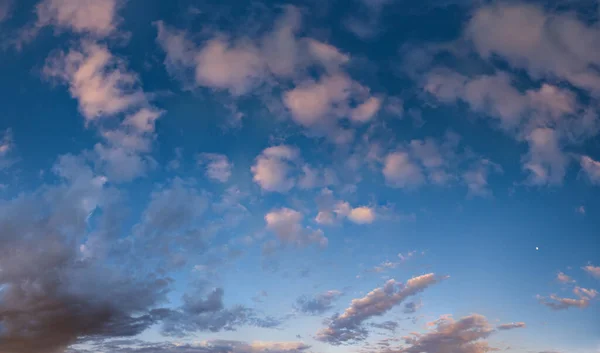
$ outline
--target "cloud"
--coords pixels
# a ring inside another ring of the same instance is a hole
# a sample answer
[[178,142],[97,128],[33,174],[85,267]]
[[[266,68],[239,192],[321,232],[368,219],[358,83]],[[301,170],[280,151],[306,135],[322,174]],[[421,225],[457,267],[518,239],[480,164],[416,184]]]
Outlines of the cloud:
[[[147,93],[143,91],[137,75],[127,69],[125,61],[111,54],[106,46],[87,41],[86,41],[66,52],[58,52],[47,59],[44,71],[45,76],[68,84],[71,96],[78,101],[79,109],[84,118],[87,126],[92,125],[98,129],[105,142],[96,144],[94,151],[99,166],[113,182],[128,182],[140,176],[153,167],[154,160],[147,155],[150,151],[155,129],[155,121],[165,112],[149,104]],[[120,116],[125,116],[117,127],[112,121]]]
[[575,287],[573,291],[574,294],[583,299],[587,299],[586,298],[590,300],[595,298],[598,294],[597,290],[592,289],[588,289],[579,287]]
[[581,156],[580,161],[581,167],[592,184],[600,184],[600,162],[597,161],[588,156]]
[[[347,143],[352,137],[352,131],[342,126],[337,120],[347,119],[357,124],[363,124],[373,119],[381,107],[381,98],[372,96],[367,88],[344,73],[344,67],[350,58],[334,46],[309,37],[300,37],[302,21],[300,10],[293,6],[286,6],[270,30],[254,38],[247,36],[233,38],[222,34],[215,35],[200,46],[194,43],[187,32],[174,29],[161,22],[156,23],[158,30],[157,41],[166,53],[165,64],[170,74],[183,81],[184,88],[205,87],[226,92],[235,97],[259,91],[257,95],[267,105],[277,104],[285,108],[294,122],[307,129],[310,134],[329,137],[335,143]],[[283,92],[281,97],[273,97],[273,91]],[[318,73],[315,77],[311,74],[311,70]],[[191,72],[195,80],[189,79]]]
[[590,302],[589,298],[585,297],[578,299],[566,298],[562,298],[555,295],[550,295],[549,299],[541,296],[537,296],[538,301],[542,304],[554,310],[564,310],[574,307],[578,308],[583,309],[588,307]]
[[292,169],[292,164],[299,156],[299,152],[297,149],[284,145],[268,147],[256,158],[256,162],[251,168],[254,182],[260,185],[263,190],[274,192],[284,192],[289,191],[294,186],[296,182],[294,178],[289,175]]
[[400,353],[441,352],[464,353],[484,353],[493,350],[485,340],[495,332],[485,317],[477,314],[475,314],[455,320],[449,315],[444,316],[432,323],[435,327],[428,332],[422,334],[418,333],[413,333],[409,336],[402,337],[406,346],[391,349],[386,349],[385,351]]
[[[370,207],[365,206],[361,206],[354,208],[347,202],[340,201],[334,206],[333,211],[337,216],[341,217],[345,217],[352,222],[358,224],[369,224],[374,222],[376,218],[376,213],[374,209]],[[319,216],[316,217],[319,218]]]
[[564,284],[570,283],[574,283],[576,281],[571,278],[571,277],[567,275],[562,272],[559,272],[557,275],[557,281]]
[[498,325],[497,328],[499,330],[510,330],[518,328],[522,328],[526,327],[526,324],[523,322],[518,322],[516,323],[511,323]]
[[311,244],[315,244],[321,247],[327,246],[328,241],[321,230],[313,230],[302,226],[303,215],[299,212],[288,208],[281,208],[269,212],[265,217],[266,227],[276,235],[280,243],[284,245],[292,245],[298,247],[303,247]]
[[333,307],[333,302],[337,300],[343,294],[339,291],[331,290],[319,294],[311,298],[304,296],[299,297],[296,301],[296,308],[303,313],[315,315],[322,314],[332,309]]
[[407,152],[398,151],[388,154],[385,158],[383,172],[386,181],[390,186],[400,188],[414,188],[424,183],[425,179],[420,166],[412,159]]
[[364,340],[368,334],[367,330],[362,326],[364,322],[374,317],[381,316],[406,299],[421,292],[431,285],[438,283],[447,277],[439,277],[431,273],[410,279],[404,284],[391,280],[387,281],[383,287],[377,288],[367,294],[365,297],[352,300],[351,304],[342,314],[332,317],[326,328],[319,331],[316,336],[318,340],[332,344],[337,345],[347,342],[351,342]]
[[44,69],[44,73],[47,77],[60,79],[68,84],[71,95],[78,100],[80,111],[88,122],[104,116],[111,116],[125,112],[140,105],[146,104],[146,97],[139,87],[139,79],[136,75],[126,70],[124,62],[110,53],[107,47],[91,42],[83,42],[80,48],[72,49],[66,53],[61,52],[49,58]]
[[[53,169],[60,182],[53,186],[44,186],[32,193],[25,193],[14,199],[0,203],[0,227],[3,231],[0,240],[0,285],[1,289],[0,314],[0,351],[10,353],[60,352],[80,338],[97,338],[131,336],[138,334],[155,322],[150,310],[164,301],[170,283],[168,278],[138,266],[132,259],[128,267],[126,258],[119,255],[121,250],[117,240],[122,225],[119,215],[122,210],[117,206],[118,192],[106,186],[106,178],[94,174],[83,158],[68,155],[60,158]],[[99,209],[94,232],[87,232],[89,214]]]
[[[269,341],[260,341],[248,342],[225,340],[206,340],[187,344],[170,342],[160,343],[142,343],[137,341],[127,342],[100,342],[93,347],[95,352],[106,353],[209,353],[220,353],[224,352],[239,353],[302,353],[311,347],[301,342]],[[88,351],[83,351],[80,353],[85,353]]]
[[206,176],[213,180],[218,181],[224,183],[228,181],[231,175],[232,165],[227,156],[219,154],[209,153],[204,153],[199,156],[199,163],[204,164],[206,169]]
[[586,272],[596,278],[599,278],[600,280],[600,267],[594,266],[590,264],[582,268],[586,271]]
[[484,58],[489,59],[493,54],[503,58],[513,67],[526,70],[535,79],[555,77],[567,81],[575,86],[592,92],[597,96],[600,91],[600,76],[594,68],[600,57],[596,49],[599,43],[600,31],[596,26],[589,25],[580,20],[572,13],[551,13],[544,10],[542,6],[520,3],[501,3],[482,7],[475,12],[469,23],[464,36],[471,41],[476,51]]
[[418,311],[423,305],[421,301],[414,301],[412,302],[406,303],[404,306],[403,312],[406,314],[412,314]]
[[105,0],[101,1],[89,0],[42,0],[36,7],[37,20],[36,27],[42,27],[51,25],[61,29],[66,29],[79,34],[87,34],[99,38],[105,37],[115,33],[119,20],[117,16],[117,12],[124,3],[122,0]]
[[0,23],[10,18],[12,14],[13,2],[13,0],[0,0]]

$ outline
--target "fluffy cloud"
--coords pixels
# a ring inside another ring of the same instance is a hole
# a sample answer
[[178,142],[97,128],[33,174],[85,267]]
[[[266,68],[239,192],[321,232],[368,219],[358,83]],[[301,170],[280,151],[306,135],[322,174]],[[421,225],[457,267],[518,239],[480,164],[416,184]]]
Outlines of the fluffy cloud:
[[260,185],[262,189],[267,191],[284,192],[288,191],[294,186],[296,182],[294,178],[290,176],[292,168],[292,164],[299,156],[299,152],[297,149],[283,145],[266,148],[256,159],[256,163],[251,168],[254,182]]
[[124,2],[121,0],[105,0],[101,1],[89,0],[42,0],[36,7],[36,13],[38,18],[36,26],[40,27],[52,25],[61,29],[67,29],[76,33],[84,34],[88,34],[99,38],[107,36],[114,32],[119,21],[116,15],[117,12]]
[[[149,104],[147,96],[142,89],[137,75],[127,70],[125,61],[111,54],[107,47],[91,42],[83,42],[80,46],[66,52],[59,52],[48,59],[44,68],[44,73],[47,77],[56,79],[69,85],[69,91],[79,104],[79,109],[86,121],[86,127],[92,123],[99,128],[105,142],[96,145],[94,151],[98,159],[97,163],[113,182],[126,182],[142,175],[153,166],[153,160],[148,156],[155,129],[155,121],[165,112]],[[124,114],[125,116],[120,125],[114,128],[114,123],[109,129],[105,118],[114,118]]]
[[588,156],[581,156],[580,161],[581,167],[592,184],[600,184],[600,162],[593,159]]
[[594,277],[600,279],[600,267],[596,266],[594,266],[590,264],[582,268],[585,270],[585,271]]
[[593,67],[600,59],[600,54],[597,49],[600,41],[600,30],[595,26],[586,24],[571,13],[556,14],[545,11],[542,6],[522,3],[500,3],[478,9],[468,24],[465,35],[473,44],[476,51],[484,58],[489,58],[493,55],[499,55],[515,68],[525,69],[534,78],[556,77],[569,82],[575,86],[592,92],[596,95],[600,93],[600,76]]
[[267,225],[267,229],[271,230],[275,234],[282,245],[291,245],[299,247],[303,247],[311,244],[315,244],[321,247],[327,246],[328,241],[321,230],[313,230],[302,226],[303,215],[299,212],[288,208],[282,208],[269,212],[265,217],[265,221]]
[[333,308],[333,302],[337,300],[342,294],[340,291],[330,290],[319,294],[311,298],[306,296],[302,296],[296,300],[296,308],[304,313],[311,314],[315,315],[324,313],[329,310]]
[[413,160],[407,152],[398,151],[388,154],[385,158],[383,170],[383,174],[387,183],[391,186],[401,188],[413,188],[422,184],[425,179],[420,166]]
[[[312,38],[299,36],[302,21],[300,12],[295,6],[287,6],[275,22],[271,30],[264,33],[257,38],[244,37],[232,38],[222,35],[218,35],[199,46],[189,39],[189,33],[171,28],[161,22],[157,22],[158,33],[157,42],[166,51],[165,65],[171,74],[183,81],[186,88],[202,86],[218,90],[225,90],[234,96],[240,96],[259,89],[280,86],[283,91],[281,102],[287,109],[293,121],[309,130],[312,134],[325,135],[339,143],[349,142],[353,132],[338,125],[338,119],[347,119],[358,124],[365,123],[373,119],[381,107],[381,98],[372,96],[367,88],[344,73],[343,67],[349,60],[348,56],[335,47]],[[308,73],[311,68],[320,72],[316,80]],[[266,103],[273,102],[272,93],[267,93]],[[194,74],[193,83],[187,78],[192,70]]]
[[571,277],[567,275],[562,272],[559,272],[557,275],[557,281],[564,284],[570,283],[574,283],[575,282]]
[[390,279],[383,287],[375,289],[362,298],[352,300],[351,304],[342,314],[332,317],[327,327],[321,330],[317,333],[316,338],[321,341],[336,345],[348,342],[364,340],[368,333],[362,324],[367,320],[374,317],[381,316],[408,298],[421,292],[430,286],[439,282],[446,277],[439,277],[433,274],[427,274],[407,280],[406,285]]
[[[597,41],[598,29],[582,22],[571,14],[546,12],[541,6],[514,3],[483,6],[478,9],[468,23],[463,38],[481,58],[493,64],[492,57],[504,59],[513,69],[522,69],[540,84],[532,87],[518,88],[516,81],[509,73],[498,70],[493,74],[468,76],[446,69],[434,69],[428,72],[422,82],[424,89],[443,103],[464,102],[475,112],[492,117],[495,124],[519,141],[529,144],[529,151],[522,159],[523,170],[528,173],[528,183],[537,185],[560,184],[564,178],[569,161],[565,148],[579,143],[597,134],[600,128],[595,104],[600,92],[600,77],[593,68],[600,58],[597,51],[588,49],[587,45]],[[557,84],[556,79],[581,89],[587,98],[583,100],[567,86]],[[593,164],[584,157],[581,162],[583,167],[593,168]],[[535,33],[524,36],[518,41],[513,40],[515,33]]]
[[73,49],[66,53],[60,53],[50,58],[44,69],[44,73],[49,77],[61,79],[68,84],[71,95],[78,100],[80,111],[88,122],[104,116],[111,116],[125,112],[147,102],[145,95],[139,86],[138,76],[126,70],[124,62],[110,53],[107,47],[91,42],[84,42],[80,49]]
[[224,183],[227,182],[231,175],[232,165],[227,156],[219,154],[208,153],[204,153],[199,156],[199,163],[204,164],[206,169],[206,176],[211,179],[217,181]]
[[1,0],[0,3],[0,23],[9,18],[11,15],[13,5],[12,0]]

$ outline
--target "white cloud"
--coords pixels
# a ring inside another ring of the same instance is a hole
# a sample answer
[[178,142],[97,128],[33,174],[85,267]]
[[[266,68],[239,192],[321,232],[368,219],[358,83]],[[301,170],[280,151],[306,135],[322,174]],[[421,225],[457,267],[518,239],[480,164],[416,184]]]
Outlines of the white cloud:
[[199,155],[199,163],[204,164],[205,168],[206,176],[211,179],[223,183],[227,182],[230,178],[231,174],[232,165],[227,156],[221,154],[207,153],[203,153]]
[[575,282],[571,277],[567,275],[562,272],[559,272],[557,275],[557,281],[564,284],[570,283],[574,283]]
[[374,211],[371,207],[362,206],[361,207],[353,208],[348,215],[348,219],[353,222],[359,224],[367,224],[371,223],[375,220],[376,216]]
[[388,154],[385,158],[383,173],[387,183],[392,187],[405,188],[413,188],[422,184],[425,180],[420,166],[411,158],[407,152],[398,151]]
[[586,272],[596,278],[600,279],[600,266],[594,266],[590,264],[582,268],[586,271]]
[[489,58],[493,55],[498,55],[505,59],[515,68],[525,69],[533,78],[557,78],[565,80],[578,87],[591,91],[597,96],[600,92],[600,74],[593,68],[600,60],[600,29],[596,26],[587,24],[580,20],[572,13],[551,13],[544,10],[542,6],[522,3],[501,3],[482,7],[475,12],[466,29],[466,38],[472,41],[476,51],[484,58]]
[[370,97],[370,98],[351,111],[350,115],[350,119],[353,121],[362,123],[370,121],[379,111],[382,103],[380,98],[374,97]]
[[580,161],[581,167],[589,179],[593,184],[600,184],[600,162],[597,161],[588,156],[581,156]]
[[[81,45],[66,52],[61,52],[49,58],[44,68],[44,73],[47,77],[57,79],[69,85],[70,95],[78,101],[79,109],[84,118],[87,126],[97,127],[105,141],[95,145],[94,152],[97,166],[103,170],[111,181],[126,182],[142,175],[154,165],[154,161],[147,155],[150,151],[155,129],[155,122],[165,112],[155,107],[151,106],[136,74],[128,70],[125,61],[113,55],[106,46],[84,40]],[[116,127],[112,124],[106,124],[106,118],[116,119],[125,115],[120,124]]]
[[327,246],[328,241],[321,230],[313,230],[302,226],[303,215],[299,212],[295,210],[287,208],[283,208],[270,211],[265,217],[265,221],[267,225],[267,229],[271,230],[277,237],[280,243],[286,245],[292,245],[298,247],[304,247],[311,244],[315,244],[321,247]]
[[83,42],[80,49],[72,49],[67,53],[61,53],[48,59],[43,71],[47,77],[57,78],[68,83],[71,95],[78,100],[80,111],[88,122],[105,116],[111,116],[118,114],[147,103],[146,96],[139,86],[139,80],[137,75],[126,70],[124,62],[111,54],[106,46],[90,42]]
[[114,32],[118,23],[118,19],[115,15],[124,1],[118,0],[44,0],[36,6],[37,19],[37,26],[41,27],[51,25],[78,33],[89,34],[99,38],[107,36]]
[[296,182],[295,178],[290,175],[293,165],[290,163],[293,162],[299,157],[299,153],[297,149],[283,145],[266,148],[256,159],[256,163],[251,167],[254,182],[260,185],[263,190],[274,192],[286,192],[293,188]]

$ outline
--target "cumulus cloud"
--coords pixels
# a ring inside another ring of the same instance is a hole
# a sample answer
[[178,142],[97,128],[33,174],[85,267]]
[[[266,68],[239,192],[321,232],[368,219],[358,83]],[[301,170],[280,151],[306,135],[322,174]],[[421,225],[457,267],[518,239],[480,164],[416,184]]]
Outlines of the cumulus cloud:
[[557,77],[569,82],[575,86],[593,92],[596,96],[600,91],[600,76],[594,68],[600,57],[597,49],[600,39],[600,30],[595,26],[587,24],[580,20],[572,13],[550,13],[539,5],[520,3],[500,3],[482,7],[475,12],[468,25],[465,34],[466,38],[472,42],[475,49],[482,57],[489,58],[493,55],[499,55],[515,68],[524,69],[535,79]]
[[205,165],[205,172],[207,177],[213,180],[223,183],[227,182],[230,178],[231,174],[232,165],[227,156],[220,154],[208,153],[204,153],[199,156],[199,163]]
[[[350,58],[334,46],[312,38],[300,36],[302,20],[300,12],[295,6],[287,6],[275,22],[272,29],[255,38],[217,35],[205,42],[202,46],[196,45],[185,31],[174,29],[161,22],[157,22],[158,33],[157,42],[166,51],[165,65],[171,74],[183,81],[186,88],[207,87],[217,90],[225,90],[234,96],[241,96],[265,88],[279,87],[283,92],[280,103],[286,108],[293,121],[305,128],[312,134],[330,137],[335,143],[347,143],[352,137],[352,132],[339,124],[337,120],[346,119],[357,124],[363,124],[373,119],[381,108],[381,98],[370,95],[369,89],[350,77],[343,69]],[[274,100],[270,91],[264,104],[272,104]],[[309,73],[311,69],[320,72],[315,80]],[[191,83],[188,77],[193,71],[194,79]]]
[[557,281],[564,284],[570,283],[574,283],[576,281],[571,278],[571,277],[567,275],[562,272],[559,272],[557,275]]
[[[165,112],[155,107],[151,106],[145,93],[142,89],[137,75],[127,69],[125,61],[111,54],[106,46],[91,42],[82,42],[79,47],[75,47],[67,52],[58,52],[47,60],[44,70],[45,77],[57,79],[67,84],[72,97],[77,99],[80,111],[86,122],[86,127],[93,123],[99,130],[106,142],[95,145],[94,151],[98,159],[98,164],[113,182],[129,181],[143,174],[153,166],[154,162],[148,155],[154,134],[155,121]],[[106,119],[117,117],[124,115],[120,125],[109,128]]]
[[348,342],[361,341],[367,337],[368,333],[363,324],[366,321],[374,317],[381,316],[408,298],[421,292],[430,286],[443,280],[447,277],[439,277],[431,273],[410,279],[404,284],[398,282],[392,279],[386,282],[385,286],[375,289],[362,298],[352,300],[350,306],[340,315],[336,315],[332,317],[326,328],[321,330],[317,333],[316,338],[321,341],[336,345],[342,344]]
[[407,152],[399,151],[388,154],[385,158],[383,170],[383,174],[388,185],[399,188],[413,188],[419,186],[424,182],[425,178],[420,166],[413,160]]
[[[491,117],[493,125],[503,130],[518,141],[529,144],[529,152],[522,157],[523,170],[528,174],[527,183],[535,185],[559,185],[564,178],[570,159],[564,150],[596,135],[600,126],[597,117],[596,101],[600,92],[600,77],[594,68],[600,57],[597,52],[587,46],[597,41],[598,28],[585,23],[570,13],[550,13],[538,5],[517,3],[485,5],[477,9],[466,27],[463,38],[481,58],[493,64],[492,57],[506,60],[511,68],[523,70],[535,81],[540,83],[527,87],[520,87],[510,73],[498,69],[495,73],[467,76],[449,69],[435,68],[426,73],[421,83],[426,91],[443,103],[465,102],[474,112]],[[594,165],[585,156],[580,162],[587,173]],[[584,95],[577,95],[573,89],[557,83],[557,79],[581,90]],[[530,33],[517,41],[513,40],[515,33]]]
[[595,266],[590,264],[582,268],[586,271],[586,272],[596,278],[599,278],[600,280],[600,268],[599,266]]
[[269,212],[265,217],[266,227],[275,234],[282,245],[290,245],[298,247],[303,247],[311,244],[315,244],[321,247],[327,246],[328,241],[321,230],[314,230],[309,228],[305,228],[302,224],[303,216],[299,211],[287,208],[281,208]]
[[319,294],[313,297],[303,296],[299,297],[296,301],[296,308],[303,313],[315,315],[322,314],[332,309],[333,307],[333,302],[337,300],[343,293],[339,291],[334,290],[330,290]]
[[112,55],[107,47],[91,42],[83,42],[81,48],[72,49],[66,53],[62,52],[49,58],[44,69],[44,74],[48,77],[60,79],[68,84],[71,95],[78,100],[80,111],[88,122],[104,116],[111,116],[125,112],[142,104],[146,103],[146,98],[139,86],[139,80],[136,74],[127,71],[124,61]]
[[123,2],[122,0],[105,0],[101,1],[89,0],[43,0],[36,6],[37,22],[37,26],[41,27],[51,25],[61,29],[67,29],[76,33],[92,35],[99,38],[108,36],[115,31],[119,21],[116,15]]
[[296,182],[295,178],[290,175],[293,166],[292,163],[296,161],[299,156],[299,151],[295,148],[283,145],[266,148],[256,159],[256,163],[250,168],[253,175],[253,180],[265,190],[275,192],[284,192],[288,191],[294,186]]
[[591,183],[596,184],[600,184],[600,162],[597,161],[588,156],[583,156],[579,158],[581,167],[585,174],[587,176]]

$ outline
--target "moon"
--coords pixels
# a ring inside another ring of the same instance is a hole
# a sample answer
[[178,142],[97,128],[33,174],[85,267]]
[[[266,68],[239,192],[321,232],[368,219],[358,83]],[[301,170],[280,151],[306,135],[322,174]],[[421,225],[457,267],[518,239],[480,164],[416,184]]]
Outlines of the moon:
[[534,248],[536,249],[537,252],[539,249],[539,247]]

